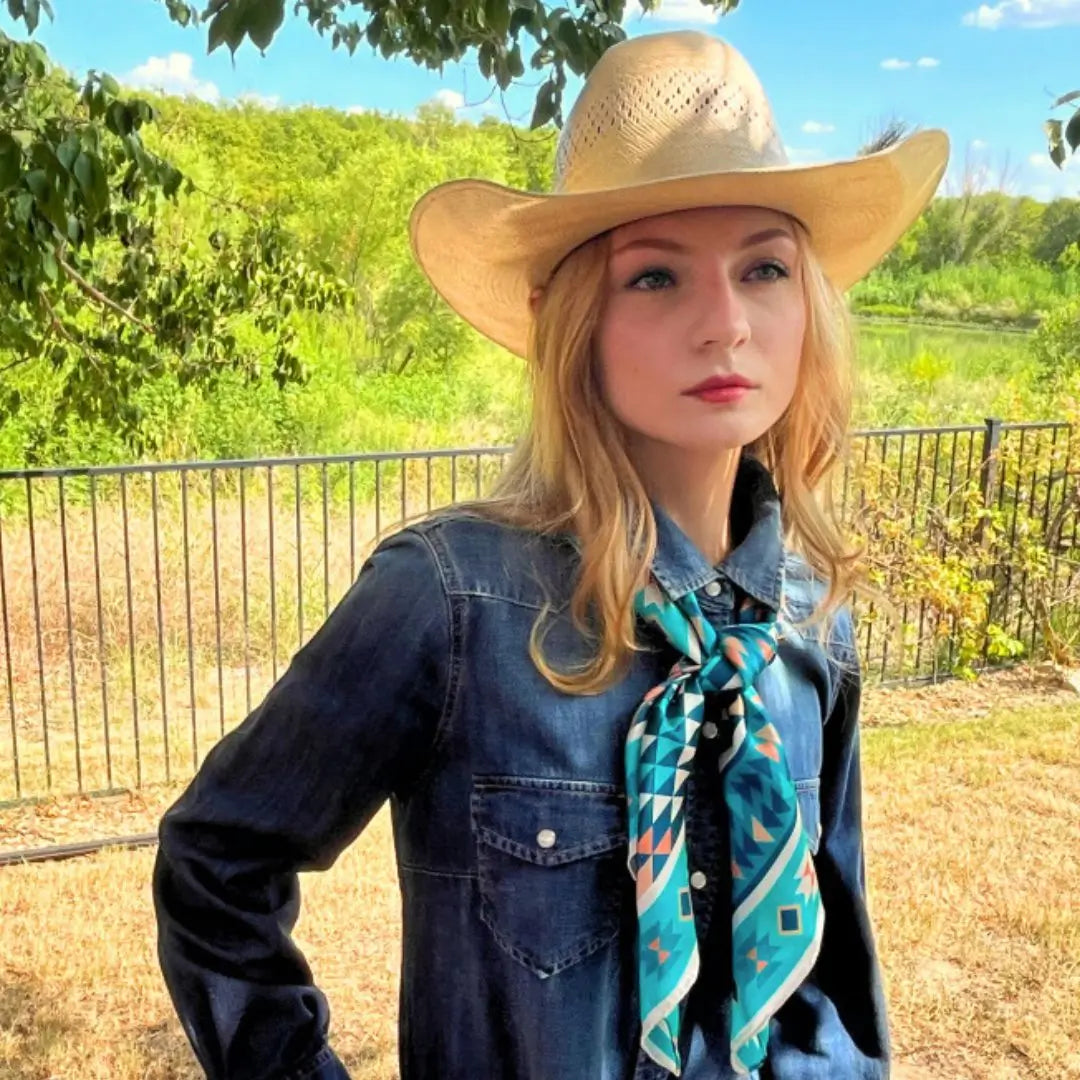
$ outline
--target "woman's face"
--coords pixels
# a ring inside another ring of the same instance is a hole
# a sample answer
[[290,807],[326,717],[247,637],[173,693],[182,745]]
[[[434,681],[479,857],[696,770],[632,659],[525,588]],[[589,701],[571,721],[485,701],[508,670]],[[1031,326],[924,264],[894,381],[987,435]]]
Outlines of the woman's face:
[[[709,207],[656,216],[616,228],[611,234],[603,311],[594,342],[606,403],[627,431],[631,447],[711,453],[746,446],[772,427],[788,407],[795,389],[807,317],[799,255],[792,221],[777,211],[753,207]],[[741,391],[691,392],[707,379],[740,376],[750,384]]]

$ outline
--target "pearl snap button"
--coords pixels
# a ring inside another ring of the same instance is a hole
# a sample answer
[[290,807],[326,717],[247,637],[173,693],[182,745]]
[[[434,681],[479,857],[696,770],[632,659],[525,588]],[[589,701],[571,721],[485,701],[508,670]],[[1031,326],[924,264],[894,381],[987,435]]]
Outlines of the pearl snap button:
[[546,849],[552,848],[555,845],[557,837],[555,831],[548,829],[542,829],[537,833],[536,841],[539,847]]
[[719,730],[717,725],[711,721],[707,721],[702,725],[701,732],[702,736],[706,739],[714,739],[718,736]]
[[714,580],[706,584],[705,589],[706,594],[711,597],[715,597],[719,595],[721,591],[721,584]]
[[696,890],[704,889],[707,883],[706,875],[700,871],[695,871],[690,876],[690,886]]

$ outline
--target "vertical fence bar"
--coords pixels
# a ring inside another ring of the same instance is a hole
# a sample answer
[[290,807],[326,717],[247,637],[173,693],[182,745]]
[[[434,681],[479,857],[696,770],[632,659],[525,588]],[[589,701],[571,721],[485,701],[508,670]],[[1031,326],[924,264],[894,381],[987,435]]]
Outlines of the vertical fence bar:
[[[1037,481],[1038,466],[1044,441],[1040,436],[1045,429],[1039,429],[1039,434],[1036,438],[1036,465],[1032,468],[1029,486],[1028,515],[1029,522],[1034,519]],[[1022,572],[1020,587],[1019,611],[1015,636],[1019,641],[1022,634],[1022,625],[1027,597],[1026,592],[1028,573],[1026,569]],[[1035,646],[1035,639],[1033,630],[1028,649],[1029,659],[1033,653]],[[1051,463],[1053,456],[1053,447],[1056,440],[1056,428],[1051,430],[1055,438],[1051,445]],[[1052,463],[1048,475],[1047,488],[1052,481]],[[1033,628],[1035,621],[1033,617],[1031,621]]]
[[107,788],[112,791],[113,783],[108,696],[108,685],[101,577],[100,550],[96,487],[96,477],[92,472],[89,477],[89,494],[90,498],[94,571],[98,662],[102,705],[104,745],[105,752]]
[[0,516],[0,615],[2,619],[6,672],[8,705],[11,729],[15,791],[16,800],[22,798],[21,774],[18,743],[18,731],[13,684],[13,668],[11,656],[11,645],[6,584],[6,571],[4,555],[2,516]]
[[78,697],[70,582],[70,565],[67,534],[66,492],[63,473],[58,478],[62,566],[64,589],[69,675],[75,755],[77,790],[80,794],[84,792],[78,705]]
[[[912,502],[911,527],[914,532],[917,518],[919,498],[922,476],[921,477],[924,439],[924,434],[920,431],[917,437],[916,450],[916,459],[914,468],[915,478]],[[919,608],[919,619],[916,631],[916,652],[914,662],[914,674],[920,673],[921,661],[923,625],[923,612],[925,605],[925,601],[920,601]],[[928,521],[932,511],[932,498],[931,507],[928,511],[927,516]],[[906,622],[907,605],[905,601],[905,620]]]
[[215,638],[219,707],[219,735],[224,736],[225,713],[221,629],[220,566],[217,506],[217,470],[211,467],[210,474],[212,548],[214,587]]
[[243,632],[246,712],[250,714],[252,705],[250,648],[250,626],[247,547],[246,508],[246,485],[244,468],[240,468],[241,547],[242,590],[243,598]]
[[163,738],[166,782],[171,781],[171,761],[168,722],[167,691],[164,638],[164,622],[161,586],[160,549],[157,472],[151,472],[151,501],[154,560],[159,676],[161,697]]
[[329,616],[330,597],[329,523],[327,463],[323,462],[321,471],[323,527],[323,564],[324,604],[324,620]]
[[[1003,426],[1001,420],[986,418],[980,466],[980,489],[982,514],[977,525],[974,538],[977,546],[985,547],[985,527],[986,517],[993,504],[995,487],[998,488],[998,508],[1003,504],[1004,481],[998,478],[999,464],[998,460]],[[990,592],[987,602],[984,632],[992,622],[996,605],[994,591]],[[982,651],[982,659],[985,666],[988,653],[988,640]],[[992,578],[996,579],[996,566],[988,571]]]
[[186,470],[180,473],[181,483],[181,496],[185,594],[186,639],[192,745],[192,755],[193,771],[198,769],[199,761],[198,746],[197,701],[196,696],[192,608],[189,521],[188,486]]
[[349,541],[350,563],[350,583],[356,579],[356,525],[355,518],[356,514],[355,495],[355,462],[350,460],[348,464],[348,491],[349,513]]
[[297,626],[298,632],[297,647],[298,651],[302,646],[304,638],[303,605],[303,579],[301,507],[300,469],[297,463],[294,467],[294,495],[297,585]]
[[[888,653],[888,645],[890,637],[889,631],[889,620],[886,618],[886,631],[882,636],[882,649],[881,660],[880,677],[883,681],[886,675]],[[884,475],[885,465],[887,458],[887,450],[889,439],[889,434],[885,433],[882,437],[881,442],[881,466],[880,475]],[[889,584],[891,584],[892,579],[890,575]]]
[[375,535],[376,541],[379,536],[381,529],[381,504],[382,500],[381,491],[381,460],[376,459],[375,464]]
[[52,792],[52,777],[46,696],[44,654],[42,638],[36,544],[31,477],[27,476],[25,482],[28,522],[29,547],[31,556],[32,590],[38,670],[43,740],[43,749],[46,772],[47,791]]
[[432,459],[430,455],[426,459],[426,508],[429,513],[432,508],[432,501],[433,497],[432,490]]
[[137,668],[131,572],[130,531],[127,491],[127,473],[120,473],[120,483],[124,544],[124,555],[129,656],[130,662],[132,706],[132,717],[134,737],[136,773],[136,787],[142,787],[142,769],[137,684]]
[[270,621],[272,656],[272,672],[273,680],[276,684],[278,677],[278,657],[276,595],[276,565],[274,535],[275,529],[273,490],[273,475],[271,465],[267,467],[268,546],[270,597]]
[[407,517],[407,459],[399,458],[400,470],[400,515],[399,522],[404,522]]

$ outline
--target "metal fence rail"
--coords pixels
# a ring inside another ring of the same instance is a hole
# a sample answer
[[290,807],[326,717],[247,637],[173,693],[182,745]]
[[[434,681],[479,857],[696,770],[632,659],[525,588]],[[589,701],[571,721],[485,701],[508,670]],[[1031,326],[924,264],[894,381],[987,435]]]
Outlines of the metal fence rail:
[[[0,471],[0,716],[7,712],[7,736],[0,744],[0,804],[42,795],[120,790],[191,776],[210,746],[250,711],[352,583],[376,537],[405,519],[488,491],[510,447],[146,465]],[[846,520],[858,521],[874,508],[868,543],[886,548],[895,529],[931,534],[947,516],[978,544],[989,507],[1012,519],[1011,547],[1028,542],[1031,520],[1055,527],[1054,558],[1067,564],[1076,537],[1070,430],[1066,424],[1006,424],[990,420],[984,425],[856,432],[838,492]],[[955,657],[931,595],[916,597],[888,580],[886,590],[900,589],[902,620],[910,625],[911,646],[891,651],[888,621],[871,607],[859,611],[863,665],[872,679],[932,677],[951,670]],[[1024,606],[1026,581],[1003,564],[993,578],[990,617],[1023,638],[1032,654],[1040,647],[1039,627]]]

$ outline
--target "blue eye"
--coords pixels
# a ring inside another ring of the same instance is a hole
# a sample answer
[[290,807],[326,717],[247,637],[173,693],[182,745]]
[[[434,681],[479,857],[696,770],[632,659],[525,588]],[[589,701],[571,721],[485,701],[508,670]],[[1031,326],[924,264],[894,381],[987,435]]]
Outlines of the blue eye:
[[[642,291],[656,291],[668,284],[674,284],[675,280],[674,276],[668,269],[658,267],[649,269],[633,278],[629,283],[629,287]],[[643,282],[648,284],[642,286]]]
[[750,272],[750,276],[757,275],[757,280],[770,282],[779,280],[789,277],[790,273],[782,263],[774,260],[769,260],[754,267]]

